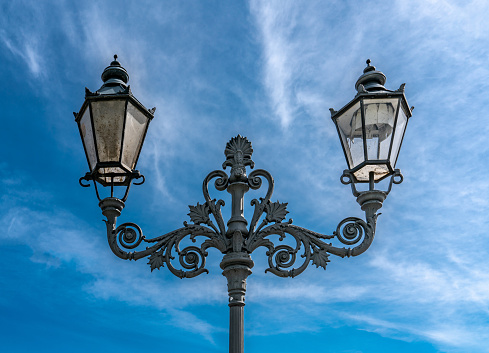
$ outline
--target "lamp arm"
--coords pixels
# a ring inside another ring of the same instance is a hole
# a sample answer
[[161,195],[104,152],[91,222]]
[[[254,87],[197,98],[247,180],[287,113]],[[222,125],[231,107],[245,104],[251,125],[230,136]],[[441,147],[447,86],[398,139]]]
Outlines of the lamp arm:
[[[191,278],[209,272],[205,267],[205,261],[208,254],[207,249],[212,246],[224,253],[228,244],[222,241],[222,236],[212,229],[208,227],[196,224],[188,224],[184,221],[184,227],[175,230],[155,238],[147,239],[138,225],[131,222],[116,226],[117,217],[120,216],[123,206],[123,202],[115,198],[106,198],[100,202],[102,212],[106,217],[107,239],[112,252],[121,259],[128,260],[137,260],[147,257],[152,271],[164,267],[165,262],[170,271],[176,276],[182,278]],[[196,243],[196,238],[201,236],[207,238],[200,246],[189,245],[181,249],[180,244],[182,240],[188,237],[192,242]],[[144,250],[136,251],[127,251],[142,246],[143,242],[149,245]],[[177,257],[173,254],[178,255],[178,268],[173,265],[172,261]]]
[[[367,250],[372,243],[375,233],[377,214],[367,218],[367,222],[355,217],[348,217],[341,221],[332,235],[326,235],[293,225],[291,220],[285,223],[278,222],[268,226],[256,233],[252,239],[247,243],[246,250],[250,253],[260,246],[267,248],[269,267],[266,271],[281,277],[295,277],[304,271],[310,263],[325,269],[331,255],[342,257],[358,256]],[[288,234],[292,237],[294,245],[285,244],[275,245],[272,240],[267,238],[271,235],[279,235],[279,242],[285,240]],[[338,247],[324,241],[335,238],[345,245],[356,245],[353,247]],[[299,266],[293,267],[297,259],[298,254],[304,259]]]

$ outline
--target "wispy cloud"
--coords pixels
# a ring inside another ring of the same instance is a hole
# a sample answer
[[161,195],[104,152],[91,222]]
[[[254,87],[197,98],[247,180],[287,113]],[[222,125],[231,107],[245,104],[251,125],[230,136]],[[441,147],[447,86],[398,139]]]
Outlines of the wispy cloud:
[[6,32],[3,29],[0,33],[0,38],[6,48],[15,56],[20,59],[24,61],[28,68],[31,74],[36,78],[42,77],[44,73],[43,70],[43,60],[39,52],[38,45],[35,38],[33,38],[27,33],[21,32],[18,39],[13,38],[9,38]]
[[263,54],[265,63],[264,74],[264,83],[269,93],[275,115],[278,116],[283,127],[288,127],[293,118],[295,112],[290,100],[294,98],[291,91],[292,85],[292,71],[294,68],[291,62],[291,48],[287,37],[294,29],[294,19],[285,16],[291,12],[281,12],[273,11],[271,3],[265,4],[262,8],[258,8],[258,3],[252,3],[251,9],[257,18],[257,23],[259,27],[263,45]]
[[213,335],[219,332],[226,332],[226,328],[216,327],[210,324],[206,321],[201,319],[195,315],[186,311],[171,309],[169,312],[172,318],[171,320],[171,324],[184,330],[190,332],[196,333],[203,336],[207,340],[211,343],[215,345]]

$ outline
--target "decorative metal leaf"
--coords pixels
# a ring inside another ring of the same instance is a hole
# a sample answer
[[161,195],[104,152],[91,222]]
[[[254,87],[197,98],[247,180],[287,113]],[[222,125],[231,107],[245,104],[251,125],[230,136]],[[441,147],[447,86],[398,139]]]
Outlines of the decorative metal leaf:
[[273,203],[269,202],[265,207],[265,212],[267,213],[266,220],[269,222],[273,222],[280,223],[286,218],[286,214],[289,213],[286,209],[286,207],[288,203],[281,203],[278,201]]
[[148,265],[149,264],[151,268],[151,272],[155,269],[159,269],[160,267],[164,267],[164,260],[162,251],[158,251],[150,255],[148,259],[149,259]]
[[323,249],[319,249],[313,246],[312,263],[318,267],[316,268],[321,267],[325,269],[328,262],[330,262],[329,258],[329,254]]
[[212,247],[216,248],[217,249],[223,253],[226,251],[226,244],[222,241],[218,239],[214,238],[210,239],[205,240],[201,246],[201,250],[204,251],[209,248]]
[[198,205],[194,206],[189,205],[190,213],[189,211],[188,215],[193,223],[198,225],[202,223],[207,224],[210,222],[209,213],[209,208],[206,203],[201,205],[198,203],[196,204]]
[[274,246],[274,245],[271,241],[267,239],[262,238],[254,242],[253,247],[254,248],[261,247],[259,246],[265,247],[269,250],[267,251],[273,252]]
[[227,159],[234,158],[235,154],[239,152],[242,154],[244,159],[250,159],[252,155],[253,151],[252,145],[247,138],[239,135],[230,140],[226,145],[225,154]]

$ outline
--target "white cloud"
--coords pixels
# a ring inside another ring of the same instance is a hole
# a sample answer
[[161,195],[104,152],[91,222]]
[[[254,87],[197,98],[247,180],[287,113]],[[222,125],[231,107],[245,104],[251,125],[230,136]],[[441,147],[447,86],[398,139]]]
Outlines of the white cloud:
[[[101,222],[95,228],[87,224],[81,219],[66,211],[54,208],[47,210],[33,210],[17,205],[23,201],[14,198],[20,192],[13,189],[3,196],[0,217],[0,223],[5,231],[0,234],[1,241],[8,244],[20,244],[28,246],[32,252],[29,260],[48,269],[58,268],[63,264],[75,264],[76,270],[91,277],[83,286],[84,291],[99,299],[106,300],[115,299],[129,304],[155,308],[167,313],[170,319],[169,324],[199,335],[214,344],[213,334],[225,331],[225,328],[217,327],[187,311],[188,306],[222,303],[223,305],[227,302],[225,280],[218,272],[204,278],[182,281],[174,277],[165,269],[151,273],[146,259],[136,262],[122,261],[112,254],[105,240],[105,225]],[[30,193],[29,202],[36,203],[35,193]],[[172,290],[168,291],[167,286],[171,286]],[[196,284],[200,290],[195,291]]]
[[[292,72],[293,68],[290,62],[290,48],[288,46],[287,34],[293,30],[293,19],[285,18],[284,13],[278,13],[272,9],[271,3],[269,3],[258,9],[258,4],[252,3],[251,9],[257,18],[257,22],[261,33],[263,45],[265,66],[264,71],[264,83],[268,90],[273,106],[273,111],[279,117],[283,127],[288,127],[292,120],[295,112],[290,101],[293,98],[291,90],[292,78]],[[279,27],[281,31],[277,31],[277,27]]]
[[37,44],[34,39],[29,37],[28,34],[24,33],[24,38],[20,39],[20,43],[15,43],[10,39],[5,31],[0,31],[0,38],[4,45],[8,48],[11,53],[19,58],[24,61],[32,75],[37,78],[44,76],[42,59],[37,48],[36,50]]

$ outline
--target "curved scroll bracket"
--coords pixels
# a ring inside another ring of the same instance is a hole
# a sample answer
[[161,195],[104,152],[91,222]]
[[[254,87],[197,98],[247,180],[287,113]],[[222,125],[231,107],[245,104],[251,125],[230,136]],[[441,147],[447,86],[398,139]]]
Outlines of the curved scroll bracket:
[[[215,229],[213,223],[212,226],[215,230],[217,234],[221,234],[224,240],[226,232],[224,221],[222,216],[221,207],[225,205],[224,201],[220,199],[216,201],[216,199],[211,199],[209,192],[208,185],[212,179],[217,178],[214,183],[216,190],[220,191],[224,191],[229,184],[229,180],[227,175],[224,171],[216,170],[209,173],[204,180],[202,188],[204,197],[208,211],[207,214],[212,214],[218,226],[219,230]],[[210,225],[212,222],[209,219],[209,222],[201,222]],[[199,205],[197,203],[197,208]]]
[[[363,192],[356,190],[355,178],[352,173],[348,170],[344,170],[340,178],[341,183],[345,185],[351,185],[353,196],[357,197]],[[393,184],[399,184],[403,182],[403,176],[400,169],[395,169],[393,173],[390,178],[389,185],[387,191],[384,192],[387,196],[391,191]],[[371,184],[370,191],[374,191],[373,182]]]
[[[345,257],[356,256],[366,251],[373,241],[375,231],[377,214],[365,221],[355,217],[348,217],[341,221],[332,235],[326,235],[314,232],[304,228],[292,225],[290,221],[286,223],[277,223],[266,227],[255,234],[251,242],[249,242],[246,250],[251,253],[260,246],[267,248],[267,252],[269,267],[266,271],[281,277],[295,277],[304,271],[310,263],[318,267],[326,268],[330,255]],[[341,243],[349,247],[338,247],[324,241],[336,238]],[[275,244],[268,237],[275,234],[279,236],[279,244]],[[282,243],[288,236],[292,237],[294,245]],[[300,259],[300,263],[296,266],[296,261]]]
[[[149,239],[144,236],[142,230],[137,224],[130,222],[122,224],[115,229],[115,221],[117,217],[110,217],[107,215],[107,234],[109,245],[114,254],[120,258],[126,260],[138,260],[147,256],[151,271],[165,266],[176,276],[182,278],[189,278],[197,276],[208,271],[205,267],[208,247],[215,247],[224,252],[226,247],[219,240],[218,236],[215,231],[207,227],[199,225],[187,225],[161,236]],[[180,243],[186,238],[196,243],[196,238],[201,236],[207,238],[200,246],[190,245],[181,248]],[[104,199],[102,202],[104,207],[104,214],[115,211],[109,209],[113,203],[118,200],[120,204],[122,201],[117,199],[113,200]],[[145,249],[137,251],[131,251],[143,245],[144,244],[149,244]],[[173,262],[177,262],[179,268],[174,266]],[[120,215],[119,211],[116,215]]]
[[[79,179],[79,184],[83,187],[90,187],[90,181],[93,181],[94,186],[97,198],[98,198],[99,202],[103,202],[98,189],[97,182],[98,178],[111,178],[123,176],[127,179],[127,186],[125,182],[126,188],[124,195],[121,200],[125,202],[127,199],[130,188],[132,183],[135,185],[142,185],[145,181],[145,177],[139,171],[135,170],[129,173],[119,174],[108,174],[108,176],[104,176],[98,173],[97,171],[93,172],[87,172],[84,176]],[[113,198],[114,196],[114,184],[109,182],[110,188],[110,197]],[[133,182],[138,179],[143,179],[139,182]],[[84,180],[88,183],[83,183]]]
[[[144,175],[140,174],[140,172],[136,170],[137,171],[134,171],[127,176],[127,178],[129,178],[128,184],[124,195],[122,199],[124,202],[127,200],[128,194],[132,183],[134,183],[134,185],[141,185],[145,182],[145,178]],[[138,180],[136,179],[143,179],[139,182],[134,182],[134,180]],[[113,196],[113,187],[111,190],[111,196]]]
[[[272,175],[268,171],[261,169],[257,169],[250,173],[247,181],[250,188],[254,190],[258,190],[262,185],[262,177],[266,179],[268,183],[268,187],[267,192],[265,198],[260,198],[260,201],[253,199],[250,204],[251,206],[255,206],[254,212],[250,224],[248,237],[251,238],[254,233],[259,231],[264,225],[268,224],[271,220],[267,219],[263,220],[262,224],[256,230],[257,223],[264,212],[271,211],[271,207],[270,199],[273,193],[274,187],[274,181]],[[285,214],[289,212],[285,210],[286,202],[283,207]]]
[[[102,200],[98,190],[97,183],[92,173],[87,172],[84,176],[79,179],[79,184],[83,187],[90,187],[90,181],[93,181],[94,186],[97,198],[99,201],[100,203]],[[83,181],[85,181],[88,183],[83,183]]]
[[400,170],[401,169],[396,169],[395,168],[394,173],[391,177],[389,184],[388,191],[387,189],[386,194],[387,196],[390,192],[392,188],[392,185],[395,184],[397,185],[402,183],[404,178]]
[[[84,176],[79,179],[79,182],[80,186],[85,187],[90,187],[90,181],[94,180],[93,179],[90,173],[88,171]],[[87,183],[88,184],[84,184],[83,181],[86,181]]]
[[343,185],[347,185],[350,184],[351,186],[352,192],[355,197],[358,197],[360,193],[356,188],[353,175],[352,174],[349,170],[344,170],[342,175],[340,177],[340,181]]

